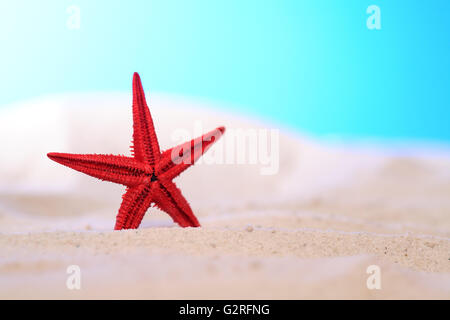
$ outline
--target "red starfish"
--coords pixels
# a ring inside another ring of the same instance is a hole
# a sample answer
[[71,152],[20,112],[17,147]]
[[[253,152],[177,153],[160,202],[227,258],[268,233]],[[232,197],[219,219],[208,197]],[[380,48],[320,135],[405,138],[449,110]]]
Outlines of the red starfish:
[[49,153],[47,157],[61,164],[94,177],[104,180],[125,185],[128,189],[123,196],[123,200],[116,219],[115,230],[135,228],[139,226],[144,215],[152,203],[162,210],[168,213],[176,223],[183,227],[200,227],[199,223],[185,198],[172,180],[189,167],[215,142],[220,138],[225,131],[225,127],[220,127],[204,135],[161,153],[150,112],[146,103],[145,97],[140,78],[137,72],[133,75],[133,142],[132,149],[133,157],[110,155],[84,155],[57,153]]

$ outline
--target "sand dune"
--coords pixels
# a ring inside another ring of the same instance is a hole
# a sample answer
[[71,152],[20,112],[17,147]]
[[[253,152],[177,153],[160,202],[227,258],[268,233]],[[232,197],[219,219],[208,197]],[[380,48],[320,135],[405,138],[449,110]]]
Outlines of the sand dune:
[[[279,171],[272,175],[261,175],[264,164],[197,164],[176,180],[202,224],[200,229],[182,229],[174,225],[168,216],[154,208],[149,210],[139,230],[113,232],[114,219],[120,203],[124,187],[96,180],[55,164],[46,158],[46,152],[129,154],[131,135],[131,111],[129,94],[77,94],[48,97],[26,102],[0,110],[0,144],[2,148],[0,164],[0,298],[350,298],[376,299],[389,298],[450,298],[450,154],[448,149],[422,146],[404,148],[320,142],[261,121],[251,121],[244,117],[226,113],[208,103],[152,94],[150,106],[162,149],[175,145],[174,134],[183,129],[195,136],[199,125],[204,132],[223,124],[229,129],[279,129]],[[66,267],[79,264],[82,274],[82,290],[66,289]],[[377,264],[381,271],[382,290],[368,290],[366,268]],[[226,135],[208,153],[220,152],[231,137]]]

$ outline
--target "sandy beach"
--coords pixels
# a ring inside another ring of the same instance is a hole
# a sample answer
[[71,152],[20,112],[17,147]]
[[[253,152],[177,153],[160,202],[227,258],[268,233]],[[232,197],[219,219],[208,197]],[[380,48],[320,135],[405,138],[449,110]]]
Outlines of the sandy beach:
[[[131,95],[124,93],[91,93],[43,97],[0,109],[0,298],[57,299],[105,298],[138,299],[419,299],[450,299],[450,151],[447,147],[408,144],[386,145],[379,143],[324,142],[264,121],[249,120],[249,116],[232,113],[210,103],[149,93],[150,107],[161,147],[166,149],[180,143],[173,139],[180,128],[195,135],[200,126],[203,133],[222,125],[228,127],[225,136],[207,152],[212,156],[224,150],[232,130],[279,129],[279,155],[276,174],[260,174],[269,164],[260,163],[199,163],[175,180],[202,224],[201,228],[181,228],[173,224],[169,216],[155,208],[150,208],[138,230],[112,231],[125,187],[97,180],[54,163],[45,156],[48,152],[128,154],[132,132]],[[81,290],[69,290],[66,285],[69,265],[78,265],[81,271]],[[373,265],[379,266],[381,273],[381,289],[368,289],[366,268]]]

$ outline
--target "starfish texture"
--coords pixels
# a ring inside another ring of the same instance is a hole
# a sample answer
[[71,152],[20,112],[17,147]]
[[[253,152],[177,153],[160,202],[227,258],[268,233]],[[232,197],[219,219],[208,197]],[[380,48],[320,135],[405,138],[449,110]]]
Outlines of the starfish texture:
[[225,131],[225,127],[220,127],[202,136],[165,151],[161,152],[150,112],[146,102],[143,88],[138,73],[134,73],[133,80],[133,128],[132,157],[116,155],[49,153],[49,158],[63,165],[99,179],[125,185],[127,189],[116,218],[115,230],[138,228],[148,208],[153,204],[170,215],[174,221],[183,227],[199,227],[200,225],[189,204],[172,180],[189,167],[206,152],[209,147],[220,138]]

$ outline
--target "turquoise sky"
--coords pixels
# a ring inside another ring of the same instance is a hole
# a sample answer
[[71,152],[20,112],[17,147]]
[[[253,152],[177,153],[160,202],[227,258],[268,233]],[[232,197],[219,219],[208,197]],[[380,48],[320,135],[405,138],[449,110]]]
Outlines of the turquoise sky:
[[[304,132],[319,136],[333,134],[350,137],[450,141],[450,63],[450,1],[372,0],[248,1],[107,1],[17,0],[0,2],[0,106],[21,100],[54,93],[94,91],[130,91],[132,72],[139,71],[147,90],[216,101],[235,109],[297,128]],[[368,5],[377,5],[381,11],[381,30],[369,30],[366,25]],[[80,8],[80,28],[72,30],[67,27],[68,9],[72,4]]]

